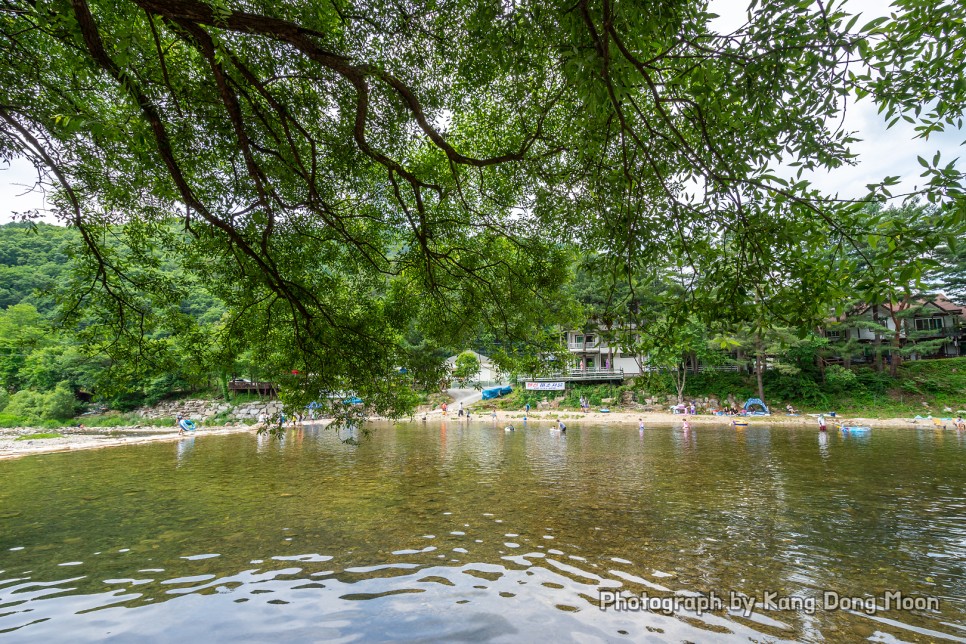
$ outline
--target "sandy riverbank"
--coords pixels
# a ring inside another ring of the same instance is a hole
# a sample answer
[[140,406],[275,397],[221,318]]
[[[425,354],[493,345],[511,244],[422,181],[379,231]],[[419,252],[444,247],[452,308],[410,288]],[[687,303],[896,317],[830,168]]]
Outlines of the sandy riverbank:
[[[58,438],[16,440],[23,430],[0,430],[0,460],[30,455],[112,447],[116,446],[177,441],[184,438],[231,434],[256,431],[256,427],[246,426],[218,427],[202,428],[182,436],[175,429],[134,427],[106,428],[100,431],[96,427],[79,430],[71,428],[56,430],[63,435]],[[42,430],[38,429],[31,432],[51,432],[55,430]]]
[[[732,417],[706,414],[691,416],[664,412],[614,411],[606,413],[594,411],[585,414],[577,410],[530,410],[528,422],[551,422],[562,418],[568,425],[572,423],[630,425],[636,427],[642,419],[646,426],[669,426],[680,425],[687,416],[691,425],[715,425],[727,427]],[[827,424],[830,429],[842,424],[874,427],[893,427],[900,428],[933,427],[932,421],[923,419],[915,420],[904,418],[870,418],[846,416],[831,417],[826,415]],[[742,417],[750,426],[761,425],[797,426],[817,430],[817,417],[808,414],[791,416],[779,415]],[[471,421],[495,422],[500,425],[511,423],[519,424],[526,415],[523,410],[497,410],[495,420],[491,412],[470,407]],[[430,412],[416,414],[414,418],[420,422],[425,415],[427,422],[439,423],[444,417],[438,409]],[[446,415],[447,422],[461,422],[461,418],[451,408]]]

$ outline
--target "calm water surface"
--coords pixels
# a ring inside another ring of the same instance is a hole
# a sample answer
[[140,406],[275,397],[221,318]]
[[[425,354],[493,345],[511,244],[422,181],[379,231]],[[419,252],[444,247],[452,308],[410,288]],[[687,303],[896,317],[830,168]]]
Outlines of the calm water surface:
[[[488,424],[451,424],[375,425],[371,438],[354,447],[340,441],[348,434],[310,427],[279,440],[249,435],[189,438],[171,443],[42,456],[0,462],[0,640],[7,641],[437,641],[909,641],[966,640],[966,436],[951,431],[878,429],[866,436],[820,435],[804,428],[695,429],[574,426],[563,436],[538,422],[509,434]],[[600,591],[664,600],[719,596],[725,605],[701,614],[685,605],[669,615],[659,610],[600,610]],[[938,599],[938,606],[884,610],[882,599],[887,591]],[[834,610],[822,601],[826,591],[867,603]],[[759,602],[749,614],[729,608],[731,592]],[[795,598],[792,605],[760,606],[769,594]]]

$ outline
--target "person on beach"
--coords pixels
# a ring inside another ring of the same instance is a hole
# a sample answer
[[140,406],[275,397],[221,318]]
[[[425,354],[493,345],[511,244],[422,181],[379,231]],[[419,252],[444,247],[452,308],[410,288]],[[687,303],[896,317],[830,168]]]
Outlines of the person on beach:
[[447,405],[446,403],[442,403],[441,408],[442,416],[445,418],[447,414]]
[[827,427],[826,422],[824,414],[819,414],[818,419],[817,418],[820,432],[827,432]]
[[526,403],[525,406],[525,417],[528,416],[530,411],[531,407],[529,403]]
[[497,419],[497,413],[495,409],[494,408],[491,412],[491,419],[495,422]]
[[183,414],[179,412],[176,416],[176,427],[178,427],[179,431],[179,435],[183,435],[184,434],[184,430],[181,426],[181,422],[183,419]]
[[696,406],[693,400],[690,404],[690,415],[692,416],[696,415]]

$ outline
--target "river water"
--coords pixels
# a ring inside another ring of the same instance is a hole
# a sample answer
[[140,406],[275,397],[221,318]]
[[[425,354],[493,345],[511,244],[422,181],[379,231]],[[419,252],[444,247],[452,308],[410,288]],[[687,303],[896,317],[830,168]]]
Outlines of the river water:
[[966,641],[966,435],[953,431],[877,429],[865,435],[822,434],[803,428],[653,427],[573,426],[563,435],[538,422],[509,433],[488,423],[373,424],[371,436],[346,445],[350,432],[308,427],[279,439],[243,434],[0,461],[0,640],[17,642],[360,641],[634,642],[639,641]]

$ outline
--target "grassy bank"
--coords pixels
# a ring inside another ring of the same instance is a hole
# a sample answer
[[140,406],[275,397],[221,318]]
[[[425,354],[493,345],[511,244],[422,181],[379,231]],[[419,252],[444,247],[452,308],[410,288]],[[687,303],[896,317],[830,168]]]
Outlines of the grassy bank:
[[0,413],[0,428],[29,427],[48,429],[56,429],[66,427],[78,427],[105,428],[139,426],[159,426],[175,427],[175,418],[145,418],[133,413],[126,413],[110,412],[104,414],[79,416],[74,418],[58,419],[43,419]]

